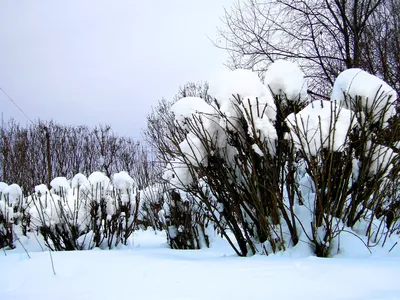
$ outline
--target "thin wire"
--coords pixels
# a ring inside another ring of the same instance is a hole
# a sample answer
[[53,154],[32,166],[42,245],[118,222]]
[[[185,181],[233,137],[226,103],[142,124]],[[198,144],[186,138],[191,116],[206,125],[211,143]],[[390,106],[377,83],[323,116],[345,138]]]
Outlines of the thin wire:
[[28,116],[16,103],[4,90],[1,86],[0,89],[12,103],[16,106],[27,119],[33,124],[34,124],[33,122]]

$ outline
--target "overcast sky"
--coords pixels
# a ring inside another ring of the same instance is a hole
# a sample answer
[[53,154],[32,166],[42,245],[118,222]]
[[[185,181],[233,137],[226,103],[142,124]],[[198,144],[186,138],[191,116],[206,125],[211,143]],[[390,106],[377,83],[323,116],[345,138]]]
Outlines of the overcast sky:
[[[220,17],[224,14],[223,7],[229,8],[234,0],[107,0],[0,0],[0,85],[31,119],[54,120],[63,124],[85,124],[91,126],[101,123],[111,125],[118,134],[139,138],[147,115],[158,100],[164,97],[170,99],[181,85],[188,81],[207,80],[220,69],[227,56],[225,52],[214,47],[208,38],[215,40],[217,33],[216,27],[221,25]],[[0,90],[0,108],[5,120],[13,118],[26,125],[27,119]]]

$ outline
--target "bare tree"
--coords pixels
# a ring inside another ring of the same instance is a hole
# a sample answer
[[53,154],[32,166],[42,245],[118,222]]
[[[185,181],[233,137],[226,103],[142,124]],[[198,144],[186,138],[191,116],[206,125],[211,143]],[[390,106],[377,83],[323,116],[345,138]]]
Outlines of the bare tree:
[[224,26],[219,29],[220,36],[215,43],[217,47],[227,50],[230,56],[227,65],[231,68],[249,68],[263,73],[271,62],[280,59],[295,60],[302,68],[309,80],[309,93],[317,95],[327,97],[335,79],[340,72],[348,68],[359,67],[371,73],[379,76],[389,83],[399,92],[400,61],[399,56],[399,28],[400,20],[398,16],[400,6],[396,0],[354,0],[350,1],[340,0],[296,0],[269,0],[265,1],[245,0],[234,5],[231,10],[226,10],[222,19]]

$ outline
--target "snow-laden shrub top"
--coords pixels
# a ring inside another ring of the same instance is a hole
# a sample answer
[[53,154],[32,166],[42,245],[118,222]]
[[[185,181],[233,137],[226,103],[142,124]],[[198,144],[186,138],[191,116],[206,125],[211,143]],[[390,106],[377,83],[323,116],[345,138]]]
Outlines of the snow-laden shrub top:
[[391,148],[381,145],[373,145],[373,147],[371,142],[368,142],[366,146],[367,146],[366,152],[367,151],[372,153],[370,169],[369,170],[369,175],[373,175],[380,171],[384,171],[386,175],[388,175],[393,166],[393,162],[396,155],[396,154]]
[[300,103],[308,102],[308,96],[307,91],[308,87],[304,77],[304,73],[300,69],[297,64],[288,61],[282,60],[277,60],[269,66],[267,71],[265,74],[265,85],[269,87],[274,95],[278,95],[281,96],[282,104],[287,105],[286,101]]
[[60,191],[69,189],[70,185],[68,181],[65,177],[55,177],[50,183],[51,187],[56,191],[58,192]]
[[385,82],[377,77],[357,68],[353,68],[343,71],[339,75],[335,81],[331,97],[331,101],[338,101],[345,107],[354,111],[359,111],[361,109],[366,114],[372,114],[372,121],[377,122],[382,118],[384,126],[388,120],[396,114],[396,105],[397,95],[396,91]]
[[17,184],[11,184],[4,189],[3,193],[9,196],[10,203],[16,201],[21,195],[22,197],[22,191],[21,187]]
[[42,184],[35,186],[35,193],[42,195],[44,195],[49,192],[48,188],[45,184]]
[[171,111],[174,113],[175,119],[178,123],[182,127],[186,128],[185,124],[185,120],[189,118],[192,119],[194,116],[201,119],[203,122],[207,123],[206,127],[210,127],[211,124],[208,124],[209,119],[210,115],[214,115],[216,113],[213,107],[207,103],[201,98],[197,97],[184,97],[177,102],[171,107]]
[[0,193],[4,193],[5,190],[8,186],[9,185],[3,182],[0,182]]
[[[271,121],[276,121],[276,107],[272,95],[267,87],[262,83],[257,74],[249,70],[238,69],[227,73],[217,79],[215,83],[211,82],[209,92],[211,96],[215,98],[219,105],[221,112],[225,114],[228,117],[238,117],[238,110],[236,106],[237,102],[235,97],[239,96],[243,102],[243,108],[249,112],[252,111],[253,118],[262,117],[266,117]],[[257,106],[264,112],[262,116],[257,114]]]
[[290,129],[290,134],[286,137],[292,139],[296,147],[311,155],[315,155],[323,148],[335,151],[340,151],[348,140],[348,134],[349,130],[354,124],[354,120],[353,113],[349,110],[338,105],[337,102],[323,101],[314,101],[309,104],[302,110],[296,114],[292,113],[287,117],[286,121]]
[[72,188],[84,187],[88,187],[90,185],[89,181],[86,176],[80,173],[79,173],[75,175],[72,180],[71,183]]
[[98,171],[94,172],[88,177],[88,179],[91,185],[95,185],[94,186],[98,184],[104,186],[102,187],[106,187],[108,186],[110,181],[108,177],[103,173]]
[[120,192],[124,193],[128,191],[128,190],[132,190],[134,183],[134,179],[126,172],[124,171],[122,171],[113,175],[113,183],[116,188],[120,190]]

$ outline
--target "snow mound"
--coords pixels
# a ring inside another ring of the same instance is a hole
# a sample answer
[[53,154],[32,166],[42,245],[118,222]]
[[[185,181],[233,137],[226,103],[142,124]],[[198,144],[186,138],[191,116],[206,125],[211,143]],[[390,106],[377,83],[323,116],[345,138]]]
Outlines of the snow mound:
[[98,171],[96,171],[89,175],[88,181],[89,179],[90,184],[94,185],[99,184],[103,184],[106,186],[107,186],[109,182],[109,178],[103,173]]
[[70,186],[68,180],[64,177],[55,177],[50,183],[51,187],[57,192],[61,192],[63,190],[68,190]]
[[20,186],[16,184],[11,184],[4,189],[3,193],[9,195],[10,202],[12,202],[16,200],[21,196],[22,196],[22,190]]
[[35,186],[35,193],[38,194],[44,195],[49,192],[48,188],[45,184],[42,184]]
[[396,106],[397,94],[394,89],[385,82],[377,77],[357,68],[353,68],[344,71],[338,76],[334,84],[331,96],[331,101],[337,101],[346,108],[356,111],[361,106],[363,113],[367,115],[371,115],[373,122],[378,122],[382,117],[384,125],[386,124],[388,120],[396,114]]
[[273,94],[276,95],[282,96],[282,104],[287,105],[286,101],[300,103],[308,102],[308,96],[307,91],[308,87],[304,77],[304,73],[300,69],[297,64],[288,61],[282,60],[277,60],[269,66],[267,71],[265,75],[265,85],[269,86]]
[[389,173],[393,166],[394,160],[396,156],[396,154],[391,148],[381,145],[376,145],[372,146],[370,141],[367,144],[367,151],[372,151],[371,165],[369,171],[369,175],[374,175],[381,171],[383,171],[387,174]]
[[174,114],[176,121],[181,124],[185,122],[185,120],[189,118],[189,119],[193,117],[193,115],[199,116],[201,114],[214,114],[215,112],[214,108],[205,102],[202,98],[196,97],[184,97],[179,100],[174,104],[172,105],[171,110]]
[[[242,130],[239,117],[244,116],[248,125],[248,132],[252,137],[255,132],[263,140],[268,140],[273,139],[277,136],[275,128],[273,124],[276,119],[276,108],[274,99],[269,89],[262,83],[257,74],[249,70],[237,69],[226,73],[213,83],[211,83],[209,93],[215,98],[221,112],[226,118],[221,118],[220,123],[221,127],[228,130],[238,131]],[[271,147],[271,152],[275,152],[274,147]],[[225,136],[220,133],[219,136]],[[270,146],[275,143],[269,143]],[[233,152],[228,149],[227,152]],[[227,156],[231,156],[232,153]]]
[[126,192],[127,190],[131,190],[134,184],[134,180],[127,172],[123,171],[120,172],[113,175],[113,182],[114,186],[122,192]]
[[76,188],[84,186],[85,187],[90,185],[89,181],[86,176],[80,173],[79,173],[75,175],[72,180],[71,183],[72,188]]
[[0,193],[4,193],[6,189],[8,186],[9,185],[3,182],[0,182]]
[[354,125],[354,120],[353,113],[349,110],[339,106],[336,102],[324,101],[313,101],[302,110],[296,114],[293,113],[288,116],[286,120],[290,129],[290,134],[285,137],[291,137],[296,147],[303,149],[310,155],[315,155],[323,148],[335,151],[340,151],[347,141],[349,129]]
[[243,106],[248,112],[252,111],[253,117],[260,117],[267,116],[271,121],[275,121],[276,117],[276,109],[273,98],[268,88],[262,83],[257,74],[249,70],[239,69],[222,74],[214,83],[210,83],[210,87],[209,94],[215,98],[220,107],[221,112],[225,113],[229,117],[237,117],[238,111],[236,104],[238,100],[234,98],[239,96],[243,102]]

